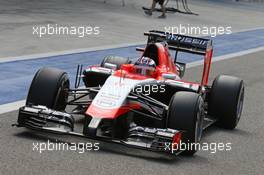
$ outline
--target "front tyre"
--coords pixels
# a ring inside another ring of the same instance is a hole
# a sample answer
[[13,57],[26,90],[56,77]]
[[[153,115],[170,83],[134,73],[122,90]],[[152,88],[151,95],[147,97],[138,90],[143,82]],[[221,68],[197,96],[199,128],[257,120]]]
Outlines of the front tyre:
[[30,87],[29,90],[26,102],[26,105],[42,105],[55,110],[61,111],[65,110],[67,102],[69,85],[70,85],[69,80],[67,73],[61,70],[53,68],[43,68],[39,70],[38,70],[33,79]]
[[221,76],[216,77],[212,85],[209,101],[209,115],[213,116],[218,118],[219,122],[218,123],[219,126],[228,129],[234,129],[237,125],[241,117],[242,109],[243,109],[244,95],[244,85],[243,80],[240,79],[235,77],[223,75],[219,75]]
[[197,151],[197,147],[201,139],[203,129],[204,111],[204,102],[200,95],[196,93],[190,92],[180,91],[182,92],[176,92],[174,96],[172,97],[169,105],[168,116],[167,127],[173,129],[180,130],[184,130],[182,142],[188,147],[183,153],[183,154],[188,155],[192,155]]

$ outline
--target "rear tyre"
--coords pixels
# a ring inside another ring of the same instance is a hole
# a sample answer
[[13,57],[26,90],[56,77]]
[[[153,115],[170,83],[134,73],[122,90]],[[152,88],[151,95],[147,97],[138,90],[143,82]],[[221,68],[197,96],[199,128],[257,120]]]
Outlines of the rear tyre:
[[240,119],[243,107],[244,97],[244,85],[243,80],[240,79],[235,77],[223,75],[219,75],[214,81],[211,90],[209,102],[209,113],[210,115],[218,118],[219,120],[218,125],[221,127],[228,129],[234,129],[237,125]]
[[68,97],[68,93],[67,91],[69,88],[70,83],[69,80],[67,73],[61,70],[53,68],[43,68],[39,70],[38,70],[33,79],[30,87],[29,90],[26,102],[26,105],[42,105],[55,110],[61,111],[65,110],[67,102]]
[[204,102],[200,95],[192,92],[188,92],[180,91],[181,92],[176,92],[173,97],[172,97],[169,105],[168,116],[167,127],[173,129],[186,131],[183,134],[182,143],[185,143],[185,146],[189,146],[189,149],[187,149],[181,154],[189,155],[193,155],[197,150],[197,146],[194,145],[196,145],[200,142],[203,130],[204,111],[203,106],[204,108]]
[[117,66],[117,69],[120,69],[123,64],[129,64],[130,62],[129,58],[127,58],[116,56],[106,56],[102,61],[101,63],[101,67],[105,67],[105,64],[108,63],[113,64]]

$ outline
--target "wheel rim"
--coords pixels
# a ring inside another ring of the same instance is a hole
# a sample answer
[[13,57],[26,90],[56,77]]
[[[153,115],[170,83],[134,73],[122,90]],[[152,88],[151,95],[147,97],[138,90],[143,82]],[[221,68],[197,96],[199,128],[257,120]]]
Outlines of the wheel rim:
[[236,123],[238,123],[240,119],[242,113],[244,98],[244,87],[243,87],[240,92],[238,100],[237,108],[236,113],[237,116]]
[[64,110],[66,106],[66,104],[68,97],[68,93],[67,91],[69,87],[69,81],[70,80],[66,79],[61,83],[61,87],[58,90],[56,100],[55,98],[55,102],[54,107],[58,110]]
[[200,141],[202,136],[203,126],[202,128],[203,123],[202,112],[203,114],[202,107],[199,107],[199,111],[197,113],[197,118],[195,126],[195,141],[196,143]]

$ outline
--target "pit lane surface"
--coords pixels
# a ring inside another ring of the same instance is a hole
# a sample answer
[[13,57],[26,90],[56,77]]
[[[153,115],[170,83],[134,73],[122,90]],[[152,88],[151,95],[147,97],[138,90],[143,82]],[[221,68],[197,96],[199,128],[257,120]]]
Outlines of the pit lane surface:
[[[194,157],[190,157],[179,156],[172,160],[162,159],[156,156],[141,154],[143,153],[132,152],[128,149],[120,148],[114,145],[110,149],[108,144],[102,144],[99,151],[87,151],[81,154],[76,151],[44,151],[41,155],[38,151],[33,151],[33,143],[39,142],[56,141],[68,142],[77,141],[79,139],[70,137],[58,136],[52,136],[44,134],[34,134],[28,130],[21,128],[12,128],[11,124],[16,122],[17,115],[17,111],[12,112],[0,115],[0,138],[1,142],[0,147],[0,174],[99,174],[174,174],[180,175],[191,174],[263,174],[264,170],[263,164],[264,162],[263,150],[264,144],[264,127],[263,116],[264,110],[263,106],[264,102],[264,95],[263,91],[264,81],[264,63],[263,59],[264,51],[228,60],[213,63],[211,74],[211,79],[217,75],[222,73],[237,76],[245,80],[246,89],[244,109],[242,117],[237,129],[233,131],[224,130],[214,127],[207,130],[204,134],[202,142],[215,143],[221,142],[225,143],[232,142],[232,151],[218,151],[214,154],[207,151],[199,151]],[[188,79],[196,79],[200,74],[201,70],[201,66],[188,69],[185,78]]]

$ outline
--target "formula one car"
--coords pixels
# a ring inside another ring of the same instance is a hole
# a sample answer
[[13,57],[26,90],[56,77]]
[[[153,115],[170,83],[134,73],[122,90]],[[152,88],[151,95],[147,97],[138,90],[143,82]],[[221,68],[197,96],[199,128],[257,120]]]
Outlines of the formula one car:
[[[195,146],[201,139],[203,130],[215,123],[219,126],[228,129],[233,129],[237,126],[242,112],[244,96],[244,85],[242,80],[233,76],[221,75],[214,79],[212,86],[208,85],[208,81],[213,51],[212,40],[157,31],[152,30],[146,33],[148,40],[145,48],[137,48],[143,55],[134,63],[130,59],[116,56],[108,56],[104,58],[100,65],[84,67],[78,65],[76,76],[75,87],[71,88],[67,73],[61,70],[53,68],[42,68],[34,75],[28,94],[25,107],[20,107],[17,126],[37,130],[89,138],[102,141],[108,141],[132,147],[161,153],[193,155],[197,150]],[[177,61],[178,52],[185,52],[204,56],[204,65],[201,83],[190,82],[182,80],[185,69],[185,64]],[[76,132],[74,115],[83,115],[84,119],[82,132]],[[183,143],[193,145],[184,150],[179,149],[178,145]],[[79,88],[81,79],[85,86]],[[176,52],[173,60],[170,52]]]

